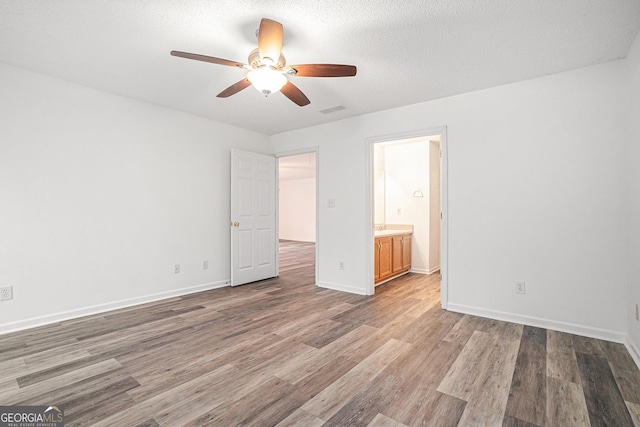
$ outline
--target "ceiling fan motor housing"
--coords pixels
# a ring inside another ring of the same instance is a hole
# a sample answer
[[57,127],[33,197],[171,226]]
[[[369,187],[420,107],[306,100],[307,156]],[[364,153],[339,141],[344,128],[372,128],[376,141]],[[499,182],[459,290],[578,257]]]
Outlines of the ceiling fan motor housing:
[[264,58],[261,57],[258,49],[256,48],[250,53],[248,58],[248,62],[252,69],[256,69],[266,65],[272,67],[277,70],[282,71],[286,64],[286,60],[283,54],[281,52],[276,63],[273,59],[268,57]]

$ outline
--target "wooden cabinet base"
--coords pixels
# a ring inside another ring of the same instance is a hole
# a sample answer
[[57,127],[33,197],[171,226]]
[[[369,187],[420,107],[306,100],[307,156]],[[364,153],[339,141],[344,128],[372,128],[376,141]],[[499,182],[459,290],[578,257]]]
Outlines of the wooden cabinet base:
[[374,286],[378,286],[397,278],[409,273],[409,271],[407,270],[396,275],[383,279],[379,279],[374,282]]
[[376,238],[374,244],[375,255],[374,260],[374,278],[375,286],[407,273],[411,267],[411,234],[393,236]]

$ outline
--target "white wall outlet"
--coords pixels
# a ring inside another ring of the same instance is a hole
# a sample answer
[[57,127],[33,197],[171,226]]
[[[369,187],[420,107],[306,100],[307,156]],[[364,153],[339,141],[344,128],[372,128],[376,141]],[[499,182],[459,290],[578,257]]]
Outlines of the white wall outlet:
[[335,199],[328,199],[328,207],[331,208],[335,208]]
[[340,270],[344,270],[344,261],[341,260],[339,263],[339,268]]
[[209,265],[208,260],[203,260],[202,264],[202,268],[203,270],[207,270],[209,267]]
[[525,294],[526,292],[525,282],[523,281],[516,281],[515,284],[515,292],[518,294]]
[[13,295],[12,286],[6,286],[8,287],[4,287],[0,288],[0,301],[10,300],[13,299]]
[[637,304],[635,304],[635,317],[636,321],[640,321],[639,305]]
[[179,264],[175,264],[174,267],[174,274],[176,274],[180,273],[180,266]]

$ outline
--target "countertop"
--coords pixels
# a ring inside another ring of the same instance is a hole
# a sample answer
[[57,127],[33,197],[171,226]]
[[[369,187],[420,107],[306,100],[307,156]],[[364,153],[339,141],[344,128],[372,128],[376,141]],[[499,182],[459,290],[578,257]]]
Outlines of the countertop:
[[375,230],[374,233],[374,237],[384,237],[400,235],[412,234],[412,231],[408,230],[396,230],[391,229],[387,230]]

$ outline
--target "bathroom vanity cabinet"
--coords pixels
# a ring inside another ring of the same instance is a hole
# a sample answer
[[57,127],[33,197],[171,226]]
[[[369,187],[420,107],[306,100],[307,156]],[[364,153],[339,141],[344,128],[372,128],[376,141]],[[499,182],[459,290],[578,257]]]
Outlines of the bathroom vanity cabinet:
[[386,281],[408,272],[411,267],[411,233],[387,233],[388,235],[377,237],[375,238],[374,247],[375,254],[374,261],[374,280],[376,284]]

